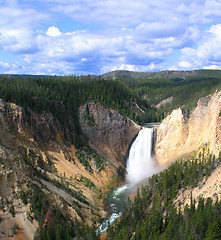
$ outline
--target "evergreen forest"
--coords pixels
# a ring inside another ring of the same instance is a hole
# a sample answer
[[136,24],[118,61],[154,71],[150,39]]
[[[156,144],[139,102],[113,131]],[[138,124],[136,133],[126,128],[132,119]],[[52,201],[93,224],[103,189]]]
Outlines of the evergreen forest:
[[168,71],[156,73],[141,73],[122,71],[116,71],[115,76],[113,77],[108,76],[108,79],[115,79],[120,81],[126,84],[129,88],[134,90],[138,95],[144,99],[148,100],[151,105],[155,105],[166,99],[171,98],[171,102],[161,106],[158,110],[164,117],[173,110],[181,106],[188,117],[192,109],[195,108],[198,100],[199,99],[212,93],[217,90],[221,89],[221,70],[197,70],[193,71]]
[[[25,109],[40,113],[44,111],[52,113],[60,122],[63,127],[67,126],[71,130],[75,132],[75,139],[68,140],[75,144],[75,146],[80,146],[85,143],[81,141],[81,133],[78,120],[78,112],[79,106],[91,101],[99,102],[104,106],[111,108],[120,112],[123,116],[127,116],[141,125],[145,123],[159,121],[161,117],[156,108],[150,106],[150,104],[144,99],[122,82],[117,80],[108,80],[94,79],[89,76],[82,76],[80,79],[75,76],[64,77],[14,76],[1,75],[0,78],[0,97],[7,102],[12,102],[25,108]],[[137,110],[133,107],[136,103],[143,111]]]
[[174,163],[167,169],[158,174],[154,175],[149,179],[149,183],[138,190],[133,202],[129,200],[125,205],[120,221],[108,229],[108,239],[127,239],[142,240],[146,239],[153,240],[163,239],[171,240],[184,239],[182,240],[197,239],[216,240],[221,239],[221,201],[214,201],[210,198],[205,199],[201,197],[196,205],[196,201],[192,199],[192,194],[190,197],[190,204],[183,207],[181,201],[175,204],[177,196],[187,189],[192,189],[207,179],[215,168],[221,164],[221,155],[217,160],[212,154],[206,155],[204,153],[196,158],[192,158],[187,160],[179,160]]

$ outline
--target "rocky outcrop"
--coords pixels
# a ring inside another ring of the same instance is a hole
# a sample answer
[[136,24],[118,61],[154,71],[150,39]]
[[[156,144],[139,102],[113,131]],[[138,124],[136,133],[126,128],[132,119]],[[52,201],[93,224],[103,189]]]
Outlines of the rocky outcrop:
[[189,187],[188,189],[183,189],[178,192],[178,197],[173,201],[177,208],[181,205],[181,208],[183,211],[186,205],[191,205],[191,195],[193,200],[194,198],[196,202],[196,207],[198,204],[198,202],[200,198],[204,198],[205,199],[210,198],[212,199],[214,204],[218,201],[220,201],[221,199],[221,166],[218,166],[212,173],[208,178],[204,177],[197,187],[193,188]]
[[202,98],[198,102],[197,106],[191,114],[189,119],[185,119],[181,109],[180,108],[175,110],[168,116],[163,121],[159,126],[157,130],[157,139],[155,145],[155,149],[156,157],[159,163],[163,164],[174,160],[185,154],[189,153],[200,148],[201,146],[205,145],[216,155],[218,155],[221,149],[221,118],[220,114],[221,108],[221,92],[217,92],[212,95]]
[[46,112],[40,113],[42,114],[37,114],[31,111],[24,110],[24,108],[13,103],[7,103],[0,99],[0,124],[1,128],[6,129],[8,132],[17,137],[26,137],[26,139],[32,138],[37,141],[46,142],[53,140],[56,140],[57,136],[61,133],[61,128],[59,122],[54,118],[52,114]]
[[88,139],[92,147],[98,151],[105,158],[116,162],[125,164],[125,158],[127,155],[128,149],[131,143],[139,131],[140,127],[130,119],[122,116],[116,111],[105,108],[99,104],[95,104],[93,101],[80,107],[79,114],[80,125],[83,132]]
[[155,108],[159,108],[165,105],[170,104],[173,100],[174,99],[173,96],[170,97],[163,100],[155,106],[157,107]]

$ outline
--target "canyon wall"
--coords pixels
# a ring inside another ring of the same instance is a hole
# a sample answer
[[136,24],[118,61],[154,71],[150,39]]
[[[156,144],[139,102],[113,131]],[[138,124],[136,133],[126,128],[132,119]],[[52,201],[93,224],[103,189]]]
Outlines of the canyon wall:
[[198,149],[203,146],[207,146],[210,150],[212,152],[217,156],[221,150],[221,118],[220,114],[221,110],[221,92],[216,92],[216,93],[200,99],[197,104],[197,106],[190,115],[189,119],[185,119],[181,108],[175,110],[168,116],[164,119],[157,129],[157,137],[155,145],[155,153],[159,163],[164,164],[172,161],[182,156],[182,155],[190,153]]
[[102,155],[102,156],[118,165],[120,164],[124,166],[129,148],[131,143],[138,133],[140,129],[138,125],[128,118],[122,116],[117,112],[113,110],[104,107],[99,104],[95,104],[93,101],[81,107],[79,111],[79,115],[80,125],[83,132],[88,139],[91,146],[93,148]]

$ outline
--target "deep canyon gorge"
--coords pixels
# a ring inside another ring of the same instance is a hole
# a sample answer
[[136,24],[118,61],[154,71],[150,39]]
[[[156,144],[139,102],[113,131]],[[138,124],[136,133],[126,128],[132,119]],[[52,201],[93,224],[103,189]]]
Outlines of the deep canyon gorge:
[[[176,160],[189,156],[196,156],[204,152],[213,154],[218,159],[221,149],[221,92],[217,91],[212,94],[199,99],[196,108],[192,110],[188,118],[181,108],[175,109],[161,122],[149,128],[143,128],[128,117],[124,116],[117,111],[107,107],[95,101],[90,101],[79,106],[79,125],[87,143],[87,147],[79,148],[68,140],[76,138],[76,134],[70,128],[70,124],[62,125],[54,115],[46,111],[39,113],[12,103],[0,99],[0,148],[1,170],[0,174],[1,212],[1,225],[0,238],[4,239],[5,235],[12,235],[11,228],[18,225],[22,236],[26,239],[33,239],[39,226],[38,222],[31,211],[31,203],[24,204],[22,200],[23,194],[30,194],[28,199],[33,199],[32,189],[41,189],[42,193],[47,195],[54,208],[59,209],[61,213],[73,221],[77,220],[98,228],[109,212],[104,200],[109,192],[122,184],[130,184],[135,185],[167,167]],[[221,187],[215,188],[214,181],[219,181],[216,186],[220,184],[221,173],[217,170],[205,184],[205,191],[194,191],[194,199],[203,194],[207,197],[212,197],[216,192],[217,200],[221,199]],[[191,193],[187,191],[181,200],[186,203],[186,199]],[[9,211],[12,205],[16,214],[14,218]],[[128,192],[124,199],[129,197],[132,192]],[[117,211],[115,218],[121,216]],[[214,191],[209,191],[208,188],[214,188]],[[121,186],[117,191],[123,191]],[[132,190],[136,192],[136,187]]]

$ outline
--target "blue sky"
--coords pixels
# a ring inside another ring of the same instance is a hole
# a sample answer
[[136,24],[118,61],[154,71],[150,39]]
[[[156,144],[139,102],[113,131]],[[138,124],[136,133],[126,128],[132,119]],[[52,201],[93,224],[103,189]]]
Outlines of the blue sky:
[[203,69],[221,69],[221,0],[116,0],[23,0],[0,0],[0,73],[65,75],[76,74],[101,74],[115,70],[150,71]]

